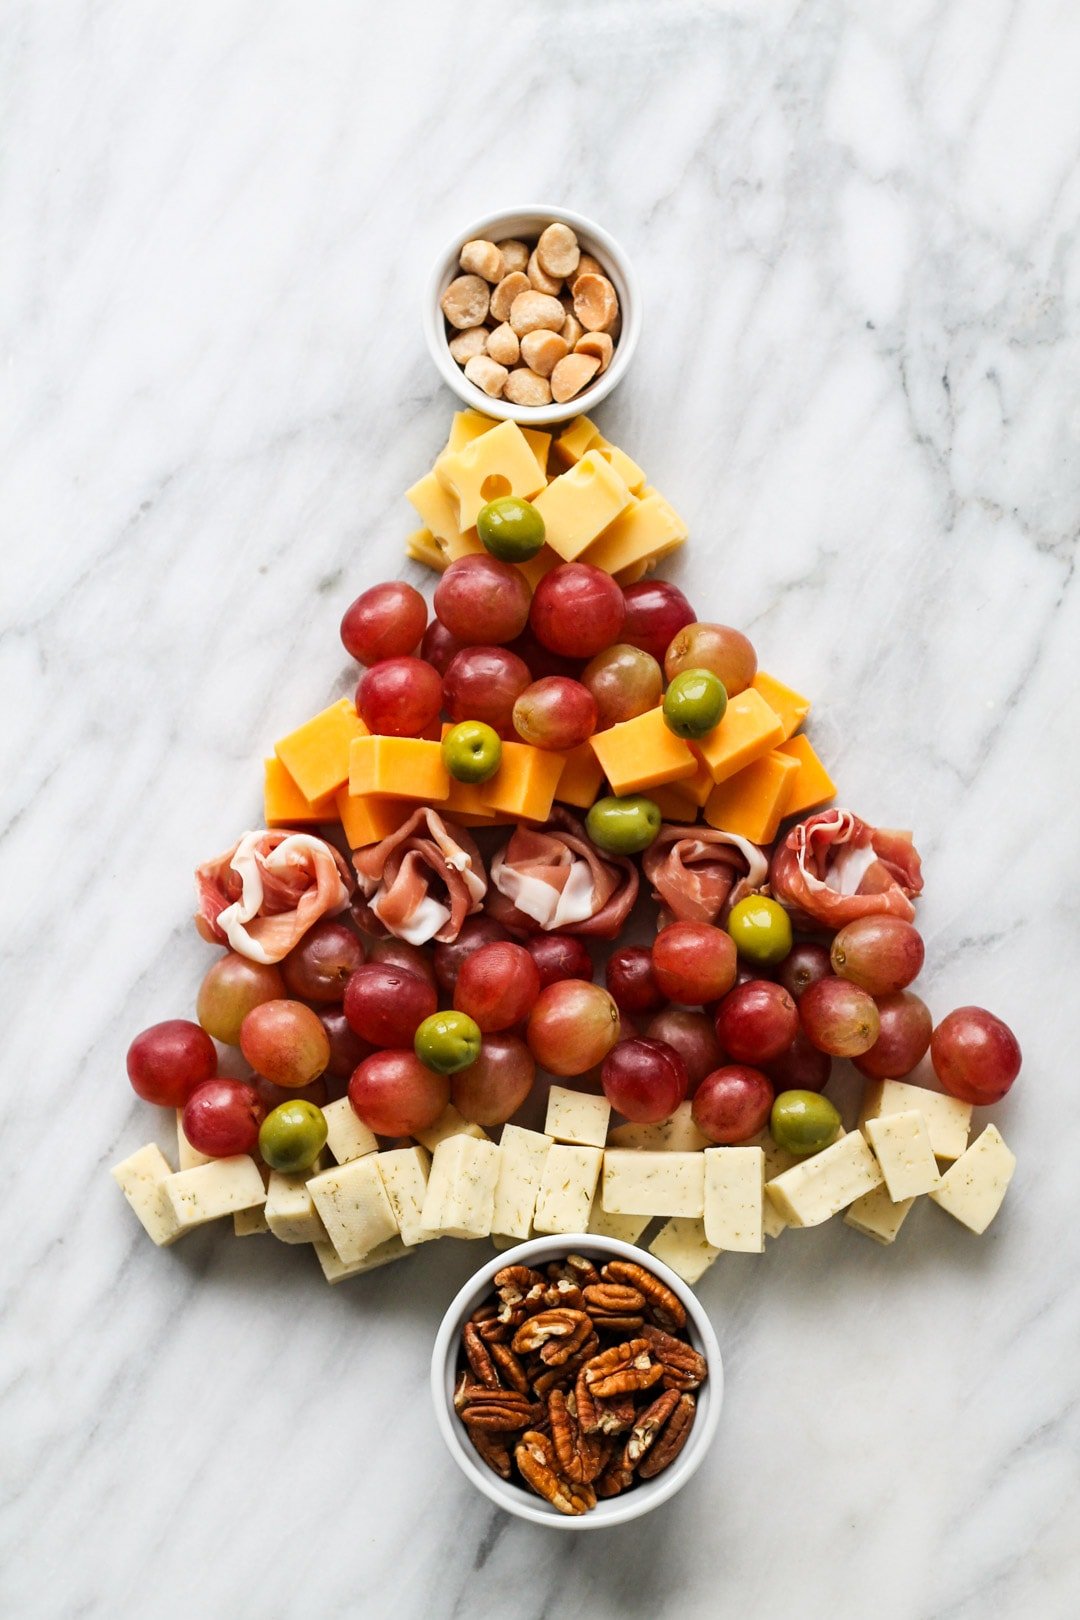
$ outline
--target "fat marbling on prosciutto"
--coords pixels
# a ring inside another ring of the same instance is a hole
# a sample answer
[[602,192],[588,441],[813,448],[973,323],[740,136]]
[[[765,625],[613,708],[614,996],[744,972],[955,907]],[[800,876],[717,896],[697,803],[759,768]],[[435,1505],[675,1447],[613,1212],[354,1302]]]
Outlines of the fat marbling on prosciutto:
[[639,882],[635,865],[625,857],[599,855],[578,819],[556,806],[544,827],[518,826],[505,846],[492,858],[491,881],[497,893],[488,901],[487,912],[513,931],[530,933],[538,930],[613,939],[618,935],[636,900]]
[[910,922],[916,914],[911,900],[922,892],[921,862],[909,832],[872,828],[846,809],[834,808],[815,815],[796,825],[774,852],[770,872],[771,893],[789,909],[835,930],[862,916],[886,913]]
[[353,861],[363,899],[357,905],[357,918],[363,928],[377,934],[385,931],[416,946],[432,940],[445,944],[455,940],[467,915],[480,910],[488,887],[481,856],[470,835],[428,807],[421,807],[395,832],[380,843],[354,853]]
[[651,846],[644,853],[641,861],[658,903],[665,905],[677,920],[713,924],[724,918],[736,902],[763,887],[768,873],[768,860],[761,847],[740,836],[707,827],[691,827],[665,823]]
[[247,831],[227,852],[199,865],[195,874],[200,909],[194,918],[200,933],[211,942],[225,944],[250,960],[267,965],[281,961],[317,920],[347,908],[354,885],[345,861],[331,845],[309,833],[284,830]]

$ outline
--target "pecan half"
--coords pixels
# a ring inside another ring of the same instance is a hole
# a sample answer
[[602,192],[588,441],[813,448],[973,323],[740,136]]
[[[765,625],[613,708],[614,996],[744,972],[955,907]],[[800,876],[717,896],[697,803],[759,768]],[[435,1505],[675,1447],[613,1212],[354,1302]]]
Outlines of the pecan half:
[[601,1432],[608,1436],[615,1436],[624,1433],[632,1427],[636,1413],[632,1397],[625,1396],[618,1399],[596,1402]]
[[527,1428],[540,1414],[540,1409],[525,1396],[513,1391],[474,1388],[468,1392],[468,1399],[459,1410],[463,1422],[470,1427],[499,1432],[506,1432]]
[[683,1328],[686,1321],[686,1311],[681,1302],[671,1289],[643,1267],[635,1263],[618,1260],[612,1260],[603,1267],[602,1275],[605,1280],[630,1286],[638,1290],[645,1298],[652,1316],[657,1325],[667,1330]]
[[606,1399],[649,1388],[663,1376],[663,1368],[651,1360],[647,1341],[641,1337],[620,1343],[592,1358],[584,1369],[585,1382],[595,1398]]
[[509,1345],[502,1343],[492,1343],[489,1348],[491,1359],[497,1369],[502,1381],[512,1389],[523,1394],[528,1393],[529,1383],[524,1367]]
[[646,1303],[644,1297],[635,1289],[616,1284],[602,1283],[588,1286],[583,1290],[584,1305],[599,1330],[628,1337],[640,1332],[644,1324],[643,1310]]
[[685,1391],[696,1389],[707,1378],[708,1370],[705,1358],[684,1340],[677,1338],[647,1323],[642,1329],[642,1336],[648,1341],[653,1358],[664,1366],[664,1387]]
[[533,1387],[537,1396],[544,1397],[553,1388],[576,1376],[580,1368],[595,1354],[599,1347],[599,1340],[593,1331],[576,1352],[560,1365],[550,1366],[536,1376],[533,1382]]
[[470,1441],[483,1461],[504,1480],[509,1480],[512,1464],[508,1441],[503,1434],[489,1432],[473,1426],[467,1426],[466,1432]]
[[541,1274],[525,1266],[517,1265],[502,1268],[495,1276],[494,1281],[501,1301],[498,1313],[499,1320],[517,1325],[524,1318],[525,1310],[524,1302],[531,1289],[544,1286],[545,1280]]
[[679,1395],[678,1403],[649,1453],[638,1467],[639,1476],[646,1479],[653,1478],[669,1466],[679,1454],[688,1440],[694,1420],[696,1405],[693,1395],[684,1392]]
[[671,1417],[680,1400],[679,1391],[667,1390],[654,1400],[636,1419],[625,1447],[625,1465],[632,1470],[640,1463],[656,1440],[657,1436]]
[[590,1318],[584,1312],[562,1307],[542,1311],[528,1318],[516,1332],[512,1341],[512,1349],[519,1354],[539,1349],[542,1360],[549,1366],[561,1366],[582,1347],[593,1330]]
[[467,1361],[477,1381],[485,1387],[496,1389],[500,1387],[500,1380],[490,1353],[479,1333],[477,1326],[470,1322],[463,1329],[463,1346]]
[[568,1515],[578,1515],[594,1507],[596,1502],[596,1493],[591,1486],[569,1482],[559,1476],[553,1440],[534,1429],[524,1433],[515,1448],[514,1456],[520,1473],[529,1487],[559,1511]]
[[547,1408],[553,1443],[560,1471],[567,1480],[581,1484],[590,1484],[601,1470],[604,1455],[596,1437],[583,1434],[574,1412],[563,1389],[555,1389],[549,1395]]

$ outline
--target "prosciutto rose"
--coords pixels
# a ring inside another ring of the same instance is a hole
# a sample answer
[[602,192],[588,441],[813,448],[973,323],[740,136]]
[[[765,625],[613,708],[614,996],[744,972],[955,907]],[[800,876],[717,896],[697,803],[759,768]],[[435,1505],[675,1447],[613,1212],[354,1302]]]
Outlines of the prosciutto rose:
[[737,835],[709,828],[664,824],[652,845],[645,851],[641,861],[658,903],[664,905],[677,920],[712,924],[726,917],[734,903],[763,887],[768,873],[768,860],[760,847]]
[[773,854],[770,878],[772,894],[789,909],[835,930],[862,916],[886,913],[910,922],[916,914],[911,900],[922,892],[921,862],[909,832],[871,828],[848,810],[835,808],[819,813],[796,825]]
[[488,887],[482,860],[472,837],[430,808],[422,807],[381,843],[355,853],[353,858],[362,897],[355,910],[361,926],[373,933],[388,932],[416,946],[434,940],[441,943],[454,942],[467,915],[480,910]]
[[497,893],[488,901],[487,912],[512,930],[523,933],[540,931],[561,932],[611,939],[617,936],[634,904],[638,890],[638,873],[633,863],[625,857],[599,855],[576,818],[557,806],[543,829],[520,825],[491,862],[491,882]]
[[199,903],[196,926],[206,940],[227,945],[234,951],[258,963],[271,964],[281,961],[317,920],[347,908],[353,889],[352,877],[341,855],[322,839],[305,832],[259,830],[245,833],[229,851],[198,866],[195,874]]

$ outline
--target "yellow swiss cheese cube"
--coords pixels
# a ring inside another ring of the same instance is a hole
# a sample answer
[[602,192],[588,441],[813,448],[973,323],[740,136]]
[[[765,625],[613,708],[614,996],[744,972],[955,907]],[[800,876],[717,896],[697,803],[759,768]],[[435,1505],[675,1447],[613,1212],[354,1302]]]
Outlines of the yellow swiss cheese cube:
[[349,752],[349,791],[351,795],[394,797],[430,803],[442,803],[449,794],[450,778],[442,759],[440,742],[429,739],[368,735],[354,739]]
[[264,759],[264,825],[269,828],[296,826],[338,820],[334,795],[330,794],[314,802],[306,799],[280,760],[275,756]]
[[784,728],[784,741],[793,736],[807,717],[811,708],[811,701],[765,672],[759,670],[751,683],[753,687],[778,716]]
[[334,792],[347,780],[349,773],[349,748],[354,738],[366,736],[367,728],[359,717],[351,700],[344,698],[325,709],[275,744],[275,753],[305,798],[312,802]]
[[544,519],[547,543],[566,561],[575,560],[613,521],[632,499],[625,482],[599,454],[589,451],[575,464],[556,478],[544,489],[533,503]]
[[441,573],[445,570],[451,558],[427,528],[422,527],[410,533],[405,542],[405,552],[409,558]]
[[799,768],[784,812],[785,816],[799,815],[828,803],[835,795],[835,784],[807,738],[800,734],[791,738],[780,746],[776,752],[790,757],[797,761]]
[[687,525],[660,494],[653,492],[632,502],[590,546],[583,560],[614,575],[621,575],[623,571],[658,560],[680,546],[688,536]]
[[[437,482],[450,498],[456,514],[456,526],[459,532],[474,527],[481,508],[491,500],[508,495],[529,499],[544,488],[545,480],[532,446],[516,423],[507,421],[475,438],[459,450],[442,454],[435,463],[434,474]],[[428,520],[428,527],[438,532]]]
[[788,802],[799,768],[798,761],[774,749],[715,787],[705,806],[704,818],[714,828],[738,835],[758,844],[768,844],[774,839]]
[[661,706],[594,735],[589,741],[614,794],[621,796],[639,792],[695,776],[699,762],[688,746],[666,726]]
[[714,782],[722,782],[783,741],[783,726],[778,717],[756,690],[751,687],[729,699],[723,719],[709,734],[695,741],[694,748],[710,769]]
[[435,472],[431,470],[406,491],[406,497],[417,512],[423,524],[437,540],[447,544],[452,540],[456,542],[462,539],[456,503],[437,478]]

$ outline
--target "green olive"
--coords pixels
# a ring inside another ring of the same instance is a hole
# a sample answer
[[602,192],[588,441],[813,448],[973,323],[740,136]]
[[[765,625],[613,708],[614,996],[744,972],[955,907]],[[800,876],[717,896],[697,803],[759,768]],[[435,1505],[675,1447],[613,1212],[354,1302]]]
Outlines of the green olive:
[[496,731],[484,722],[467,720],[454,725],[442,740],[442,756],[448,772],[455,780],[466,783],[479,783],[489,780],[499,769],[502,757],[502,743]]
[[653,800],[637,795],[625,797],[610,796],[598,800],[589,811],[586,820],[588,835],[597,848],[609,853],[626,855],[640,852],[652,844],[659,832],[662,819],[660,809]]
[[771,1134],[779,1147],[796,1156],[810,1155],[827,1146],[842,1128],[841,1118],[835,1106],[826,1098],[815,1092],[803,1090],[791,1090],[778,1094],[773,1103],[770,1120]]
[[783,960],[791,950],[793,942],[791,922],[785,909],[776,901],[765,896],[751,895],[738,902],[732,909],[727,922],[727,930],[734,941],[740,955],[751,962],[762,964],[775,964]]
[[258,1142],[260,1154],[271,1169],[284,1173],[296,1173],[307,1169],[314,1163],[327,1139],[327,1124],[322,1109],[306,1100],[297,1098],[280,1104],[267,1115],[260,1128]]
[[415,1034],[414,1045],[416,1055],[425,1066],[440,1074],[452,1074],[474,1063],[479,1056],[481,1045],[481,1031],[476,1022],[466,1014],[455,1010],[446,1010],[431,1015],[420,1024]]
[[671,681],[664,698],[663,709],[666,725],[676,735],[685,739],[695,739],[705,736],[723,719],[727,704],[727,693],[720,679],[709,670],[696,668],[682,671]]
[[513,496],[504,496],[489,502],[481,508],[477,518],[478,535],[486,550],[498,559],[511,563],[527,561],[539,552],[545,541],[545,525],[542,515],[529,501]]

